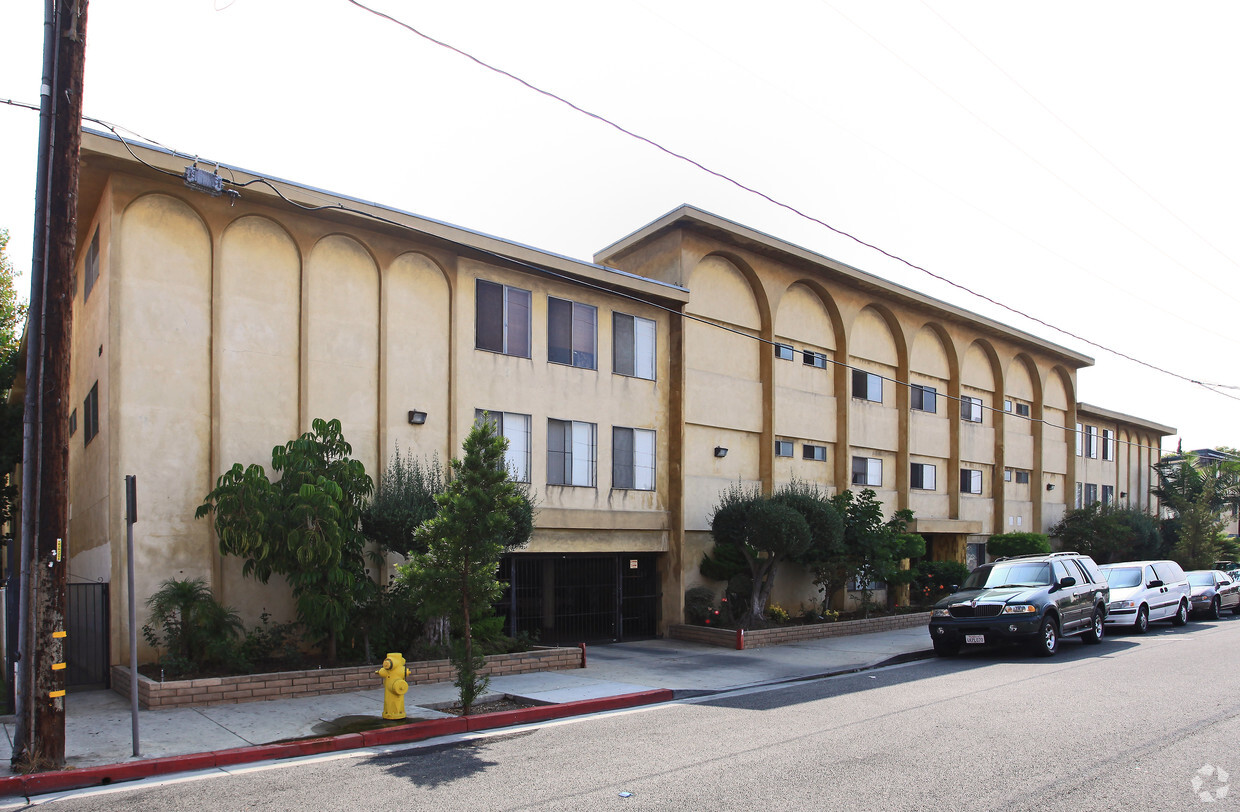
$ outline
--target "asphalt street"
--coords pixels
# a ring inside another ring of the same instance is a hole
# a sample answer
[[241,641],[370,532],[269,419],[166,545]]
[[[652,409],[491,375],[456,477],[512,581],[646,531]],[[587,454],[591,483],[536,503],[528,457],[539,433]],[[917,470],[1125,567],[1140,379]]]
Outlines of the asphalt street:
[[750,690],[382,754],[352,753],[180,779],[39,798],[49,808],[66,810],[419,809],[868,809],[1160,810],[1240,807],[1240,788],[1229,794],[1240,777],[1240,617],[1177,628],[1158,623],[1147,636],[1111,635],[1098,647],[1067,639],[1054,659],[1041,659],[1013,649],[972,651],[952,660],[932,660],[836,678]]

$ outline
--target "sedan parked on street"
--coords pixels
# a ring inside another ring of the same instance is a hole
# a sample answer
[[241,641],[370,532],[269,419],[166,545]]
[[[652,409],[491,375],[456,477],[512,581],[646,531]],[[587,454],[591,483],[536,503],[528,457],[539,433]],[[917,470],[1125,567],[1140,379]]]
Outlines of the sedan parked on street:
[[1213,619],[1219,619],[1222,609],[1229,609],[1235,614],[1240,614],[1240,585],[1221,570],[1195,570],[1187,573],[1191,591],[1190,603],[1193,612],[1207,616]]

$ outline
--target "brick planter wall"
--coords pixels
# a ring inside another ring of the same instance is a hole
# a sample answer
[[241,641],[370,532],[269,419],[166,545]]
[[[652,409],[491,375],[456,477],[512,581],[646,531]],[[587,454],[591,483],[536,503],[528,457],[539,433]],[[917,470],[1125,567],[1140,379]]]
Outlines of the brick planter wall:
[[[378,665],[348,667],[160,682],[138,675],[139,705],[145,709],[224,704],[349,692],[371,688],[382,689],[382,680],[375,675]],[[582,668],[582,651],[578,648],[537,648],[528,652],[487,656],[483,673],[492,676]],[[429,684],[451,681],[455,675],[448,660],[408,662],[410,684]],[[116,665],[112,667],[111,683],[114,690],[124,696],[129,697],[130,676],[128,667]]]
[[[824,623],[745,631],[743,647],[749,649],[817,639],[894,630],[928,625],[930,613],[918,613],[831,623]],[[736,631],[732,630],[685,625],[673,625],[668,632],[672,638],[737,649]]]

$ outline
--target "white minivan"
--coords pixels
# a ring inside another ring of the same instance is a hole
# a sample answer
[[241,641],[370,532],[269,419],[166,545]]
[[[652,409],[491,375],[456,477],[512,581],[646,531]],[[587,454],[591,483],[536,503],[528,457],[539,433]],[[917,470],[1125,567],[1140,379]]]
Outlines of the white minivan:
[[1142,634],[1146,632],[1151,621],[1170,619],[1175,626],[1183,626],[1188,622],[1191,590],[1186,574],[1178,564],[1171,560],[1121,562],[1102,566],[1101,570],[1110,587],[1110,597],[1105,621],[1107,625],[1131,626],[1135,633]]

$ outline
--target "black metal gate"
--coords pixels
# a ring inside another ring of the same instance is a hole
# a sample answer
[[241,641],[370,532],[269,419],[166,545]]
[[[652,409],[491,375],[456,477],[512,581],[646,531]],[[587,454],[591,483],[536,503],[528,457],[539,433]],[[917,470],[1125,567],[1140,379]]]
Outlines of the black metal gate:
[[500,570],[509,582],[499,609],[506,618],[506,629],[513,635],[524,633],[536,635],[540,643],[549,645],[606,642],[652,637],[657,634],[660,597],[656,555],[648,553],[622,554],[565,554],[561,555],[517,554],[508,556]]
[[66,610],[67,649],[66,654],[66,682],[69,687],[110,687],[109,608],[109,583],[80,583],[67,585]]

